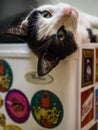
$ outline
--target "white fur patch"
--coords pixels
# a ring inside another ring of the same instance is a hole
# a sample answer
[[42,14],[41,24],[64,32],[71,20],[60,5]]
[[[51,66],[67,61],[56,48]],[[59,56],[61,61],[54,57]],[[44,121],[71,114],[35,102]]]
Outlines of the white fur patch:
[[69,17],[65,14],[67,13],[63,11],[65,10],[63,9],[70,8],[72,7],[68,4],[60,3],[56,5],[45,5],[38,8],[38,10],[42,11],[46,10],[49,11],[52,15],[52,17],[48,18],[44,18],[43,16],[39,16],[38,24],[37,22],[39,28],[38,33],[38,40],[39,40],[48,36],[50,36],[57,33],[58,29],[63,26],[66,28],[64,29],[70,30],[74,32],[77,26],[77,23],[78,19],[75,11],[73,9],[73,11],[70,17]]

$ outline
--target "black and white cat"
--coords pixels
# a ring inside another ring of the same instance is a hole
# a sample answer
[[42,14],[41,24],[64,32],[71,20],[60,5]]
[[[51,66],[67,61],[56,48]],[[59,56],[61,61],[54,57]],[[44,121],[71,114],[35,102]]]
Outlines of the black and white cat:
[[27,42],[30,48],[38,57],[38,76],[42,76],[50,72],[59,62],[61,60],[72,54],[77,50],[81,43],[88,43],[92,41],[96,41],[98,38],[92,34],[91,28],[98,28],[98,18],[94,16],[89,15],[74,8],[70,5],[65,3],[59,3],[56,5],[44,5],[37,8],[31,11],[26,18],[22,21],[21,25],[14,27],[13,28],[8,30],[8,33],[10,33],[14,34],[18,36]]

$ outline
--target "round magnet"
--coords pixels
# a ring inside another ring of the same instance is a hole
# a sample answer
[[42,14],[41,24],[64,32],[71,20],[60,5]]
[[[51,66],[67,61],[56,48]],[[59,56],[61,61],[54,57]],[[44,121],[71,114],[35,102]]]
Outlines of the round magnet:
[[40,90],[42,91],[38,91],[37,94],[36,92],[32,98],[31,103],[31,108],[32,114],[34,118],[37,122],[37,123],[46,128],[54,128],[60,124],[62,120],[64,112],[63,111],[63,107],[61,102],[59,98],[53,93],[47,90]]
[[9,64],[4,60],[0,60],[0,92],[5,92],[9,90],[12,84],[13,78],[13,76],[11,68]]
[[14,89],[15,90],[12,90],[9,92],[8,93],[6,96],[5,101],[5,106],[9,116],[12,117],[10,118],[16,122],[21,123],[25,122],[28,118],[30,113],[30,110],[29,103],[26,97],[23,93],[24,92],[22,92],[18,90]]
[[30,72],[25,74],[25,78],[29,83],[38,84],[49,84],[53,82],[53,77],[50,75],[46,75],[42,77],[39,77],[37,73],[38,72]]
[[4,130],[23,130],[21,128],[15,125],[9,124],[10,125],[6,125],[3,129]]

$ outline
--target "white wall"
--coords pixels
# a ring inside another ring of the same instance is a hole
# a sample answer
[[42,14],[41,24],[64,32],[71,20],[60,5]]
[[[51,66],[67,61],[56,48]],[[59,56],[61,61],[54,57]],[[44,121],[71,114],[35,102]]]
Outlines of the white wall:
[[98,16],[98,0],[63,0],[65,1],[69,3],[70,3],[75,6],[81,10],[91,14],[94,15]]

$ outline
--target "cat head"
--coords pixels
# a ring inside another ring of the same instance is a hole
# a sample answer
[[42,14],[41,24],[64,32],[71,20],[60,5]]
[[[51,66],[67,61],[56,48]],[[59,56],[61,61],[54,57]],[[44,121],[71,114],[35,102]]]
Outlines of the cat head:
[[38,56],[38,75],[41,76],[42,76],[50,72],[59,62],[61,60],[65,58],[70,55],[77,50],[77,44],[74,37],[74,34],[77,28],[78,20],[78,12],[68,4],[66,4],[60,3],[62,4],[52,5],[44,5],[37,8],[30,12],[29,14],[24,21],[22,21],[21,25],[18,26],[8,30],[8,33],[14,34],[26,41],[31,50]]

